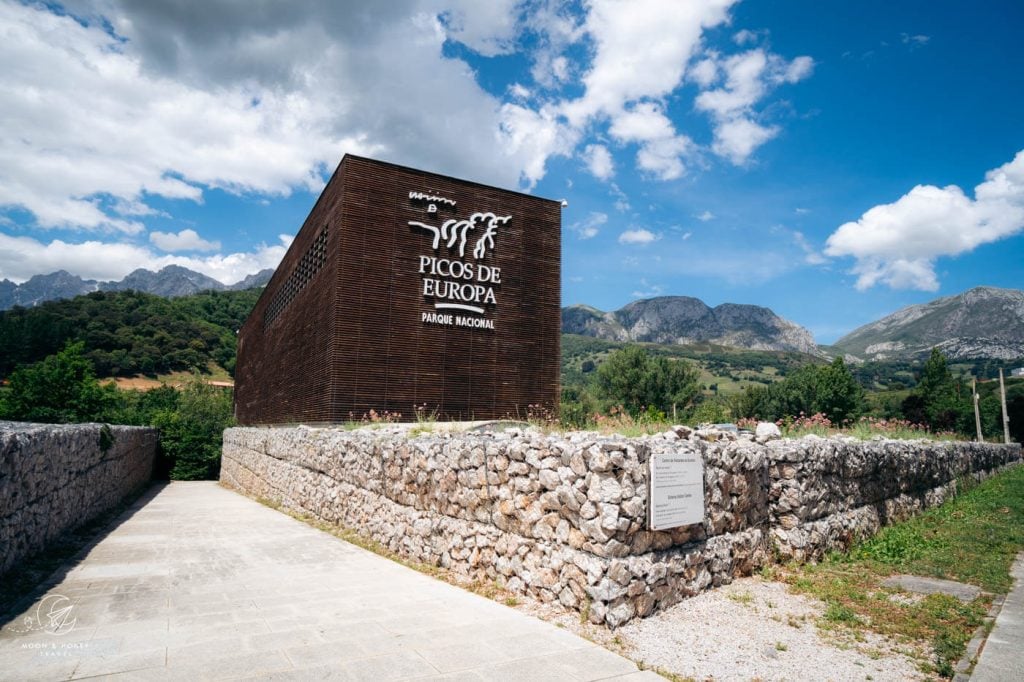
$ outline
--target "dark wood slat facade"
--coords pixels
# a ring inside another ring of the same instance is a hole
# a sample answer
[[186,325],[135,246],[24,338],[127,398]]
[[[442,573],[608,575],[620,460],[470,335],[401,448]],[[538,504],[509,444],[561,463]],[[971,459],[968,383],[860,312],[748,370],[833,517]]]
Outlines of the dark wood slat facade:
[[[372,410],[402,413],[404,421],[414,421],[417,407],[448,420],[525,418],[532,404],[554,413],[559,401],[561,207],[558,202],[346,154],[239,333],[235,383],[236,417],[240,424],[336,423],[360,419]],[[440,227],[445,221],[469,219],[472,214],[489,212],[499,219],[490,248],[478,259],[472,251],[485,232],[485,221],[474,223],[466,233],[464,257],[443,241],[434,251],[431,232],[409,221]],[[436,304],[460,302],[424,294],[424,277],[492,288],[495,303],[468,302],[484,313],[435,308]],[[475,269],[471,280],[419,273],[423,257],[458,261]],[[422,316],[435,313],[490,322],[494,329],[425,322]],[[479,266],[500,268],[500,283],[478,282]],[[446,201],[410,197],[411,192],[455,202],[454,208]]]

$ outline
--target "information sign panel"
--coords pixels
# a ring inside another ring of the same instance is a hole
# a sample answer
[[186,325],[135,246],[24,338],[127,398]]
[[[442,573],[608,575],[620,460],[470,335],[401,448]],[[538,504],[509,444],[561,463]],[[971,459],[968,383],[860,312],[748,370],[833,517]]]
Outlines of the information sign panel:
[[648,524],[649,530],[664,530],[702,522],[705,515],[703,462],[700,452],[653,453],[649,460]]

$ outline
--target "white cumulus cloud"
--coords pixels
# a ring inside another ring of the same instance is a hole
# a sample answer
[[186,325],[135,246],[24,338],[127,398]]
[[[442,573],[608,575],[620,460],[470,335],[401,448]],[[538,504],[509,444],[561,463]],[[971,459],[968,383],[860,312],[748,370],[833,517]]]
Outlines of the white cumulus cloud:
[[492,0],[482,3],[477,0],[449,0],[445,4],[449,7],[442,15],[449,36],[485,56],[493,56],[511,53],[514,49],[517,34],[516,5],[520,0]]
[[207,275],[225,284],[233,284],[262,269],[277,267],[291,242],[292,236],[280,235],[278,244],[258,244],[252,251],[196,257],[157,254],[147,247],[126,243],[103,242],[95,240],[73,243],[57,239],[46,243],[30,237],[16,236],[0,233],[0,278],[22,283],[33,275],[65,270],[86,279],[119,280],[136,269],[143,268],[156,271],[168,265],[176,264]]
[[750,119],[740,117],[732,120],[726,120],[719,123],[715,131],[715,139],[711,149],[717,154],[727,158],[736,165],[743,165],[757,148],[777,135],[780,129],[776,126],[763,126]]
[[815,64],[810,57],[802,56],[789,61],[758,47],[722,60],[721,68],[725,74],[725,82],[722,87],[702,92],[695,101],[696,109],[710,113],[714,122],[714,139],[712,150],[737,165],[743,165],[757,148],[778,134],[779,127],[759,123],[753,108],[772,88],[785,83],[795,83],[809,76]]
[[687,136],[676,133],[672,123],[657,104],[644,101],[624,111],[613,119],[609,132],[616,139],[625,142],[637,142],[641,145],[637,155],[637,166],[663,180],[676,179],[684,174],[685,168],[682,158],[694,151],[695,145]]
[[538,111],[516,104],[508,103],[501,107],[500,139],[509,152],[518,156],[522,161],[520,179],[531,187],[545,175],[547,159],[553,155],[569,155],[575,146],[579,133],[559,122],[555,113],[548,108],[543,108]]
[[[584,93],[581,97],[562,103],[561,110],[573,128],[582,129],[595,120],[610,119],[610,132],[618,141],[637,143],[640,147],[636,157],[637,167],[662,181],[676,179],[685,173],[684,159],[694,146],[686,135],[678,133],[658,102],[679,87],[690,61],[700,48],[703,31],[728,21],[728,9],[736,0],[707,0],[682,3],[662,0],[636,0],[630,3],[611,0],[592,0],[582,29],[594,42],[594,58],[583,76]],[[697,67],[695,78],[708,78],[707,67]]]
[[41,4],[0,3],[0,63],[19,66],[0,70],[0,206],[29,210],[39,227],[139,234],[149,196],[198,202],[211,187],[238,194],[288,195],[296,187],[317,192],[344,152],[368,155],[508,187],[530,184],[543,175],[546,157],[565,151],[565,138],[544,112],[508,108],[482,88],[464,61],[444,55],[445,40],[457,41],[484,55],[504,54],[516,46],[519,10],[516,0],[479,3],[462,0],[398,0],[388,3],[318,2],[261,6],[259,12],[222,0],[212,0],[196,5],[83,0],[72,5],[76,18]]
[[160,249],[167,252],[186,251],[215,251],[221,249],[220,241],[208,241],[200,237],[196,231],[191,229],[184,229],[177,233],[153,232],[149,235],[150,242]]
[[589,239],[594,237],[599,233],[601,226],[607,223],[608,219],[607,214],[600,212],[591,212],[587,218],[571,225],[570,230],[576,232],[581,240]]
[[587,146],[584,150],[583,157],[591,174],[601,180],[607,180],[614,175],[614,164],[612,156],[606,146],[598,144],[593,144]]
[[[647,176],[663,180],[678,179],[705,145],[735,163],[742,163],[779,129],[759,119],[755,107],[773,86],[806,78],[814,62],[803,56],[789,62],[760,48],[730,58],[704,49],[705,31],[728,24],[734,0],[588,0],[580,5],[551,1],[400,0],[378,3],[344,0],[259,4],[256,9],[232,0],[141,2],[130,0],[69,0],[68,13],[54,4],[0,1],[0,63],[18,67],[0,69],[0,210],[31,213],[30,229],[90,230],[101,244],[112,233],[127,239],[144,233],[157,200],[173,215],[175,201],[202,202],[210,190],[260,197],[286,196],[297,189],[317,192],[344,152],[361,154],[505,187],[530,188],[546,175],[550,158],[580,156],[594,176],[608,181],[616,172],[611,150],[600,139],[635,148],[635,166]],[[453,42],[484,57],[520,54],[533,69],[499,95],[488,92],[471,66],[450,49]],[[712,117],[716,136],[711,145],[697,144],[674,124],[684,79],[703,88],[696,107]],[[152,244],[161,247],[207,249],[198,236],[155,232]]]
[[601,113],[615,115],[628,103],[667,95],[680,84],[686,65],[699,47],[703,30],[727,21],[729,8],[736,0],[709,0],[685,2],[654,0],[636,0],[629,2],[614,0],[592,0],[583,29],[592,37],[595,48],[593,62],[583,77],[584,95],[566,104],[565,111],[573,125],[583,125],[589,118]]
[[694,64],[690,69],[688,73],[690,78],[700,86],[704,88],[708,88],[717,80],[719,71],[714,58],[706,58]]
[[[5,37],[0,43],[0,63],[23,65],[16,69],[0,69],[0,107],[4,112],[4,134],[0,136],[0,205],[19,206],[33,213],[40,227],[101,229],[137,233],[143,228],[116,213],[121,206],[134,207],[128,214],[143,215],[142,198],[148,194],[174,199],[200,200],[203,185],[241,192],[287,193],[292,186],[315,188],[322,183],[317,167],[335,163],[344,148],[367,151],[373,148],[331,133],[323,123],[327,109],[302,93],[284,93],[238,85],[211,89],[197,88],[146,70],[141,60],[100,26],[85,26],[68,16],[58,16],[42,6],[26,6],[0,3],[0,21]],[[118,200],[109,210],[99,201],[103,194]]]
[[744,45],[756,43],[758,40],[758,35],[756,32],[746,29],[742,29],[733,35],[733,41],[738,45]]
[[642,170],[647,171],[662,180],[674,180],[685,174],[686,168],[682,160],[687,155],[693,151],[694,146],[687,136],[679,135],[671,137],[653,140],[643,144],[637,154],[637,166]]
[[857,260],[852,271],[858,276],[856,287],[862,291],[880,283],[899,289],[906,288],[933,291],[940,285],[934,268],[936,259],[968,252],[980,245],[996,241],[1024,230],[1024,149],[1009,162],[986,173],[985,181],[975,187],[973,199],[957,186],[938,187],[930,185],[919,185],[893,203],[876,206],[864,213],[859,220],[841,225],[827,240],[825,253],[833,257],[852,256]]
[[624,244],[647,244],[658,240],[660,236],[644,228],[636,228],[623,231],[618,238],[618,242]]

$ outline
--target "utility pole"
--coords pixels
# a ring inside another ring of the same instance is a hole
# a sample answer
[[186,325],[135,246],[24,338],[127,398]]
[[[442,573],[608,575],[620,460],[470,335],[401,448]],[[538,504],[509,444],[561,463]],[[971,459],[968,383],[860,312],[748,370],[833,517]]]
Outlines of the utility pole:
[[976,425],[977,437],[977,442],[984,442],[981,425],[979,409],[979,397],[976,391],[976,386],[977,380],[972,378],[972,396],[974,408],[974,413]]
[[1004,441],[1007,445],[1010,443],[1009,420],[1007,411],[1005,390],[1002,367],[999,370],[1000,394],[1001,402],[1004,437]]

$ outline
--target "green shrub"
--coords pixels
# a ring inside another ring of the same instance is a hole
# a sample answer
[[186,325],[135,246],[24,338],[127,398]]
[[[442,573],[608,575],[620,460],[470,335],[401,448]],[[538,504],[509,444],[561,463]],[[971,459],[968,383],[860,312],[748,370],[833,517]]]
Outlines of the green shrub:
[[728,402],[724,399],[716,397],[706,398],[700,402],[689,411],[688,418],[688,422],[695,425],[705,423],[722,423],[730,420],[730,411]]
[[825,620],[830,622],[847,624],[848,625],[854,625],[862,622],[854,610],[844,604],[836,602],[831,602],[827,607],[824,616]]
[[223,430],[234,423],[232,394],[230,390],[209,385],[196,375],[181,391],[174,408],[157,411],[153,416],[152,424],[160,429],[160,440],[162,455],[165,459],[170,478],[174,480],[191,480],[216,479],[219,475]]
[[114,445],[116,438],[112,430],[108,424],[102,424],[99,434],[99,446],[102,452],[106,452]]
[[584,388],[569,387],[562,389],[559,416],[559,420],[564,427],[574,429],[586,429],[593,426],[594,415],[599,412],[600,407],[596,399]]

